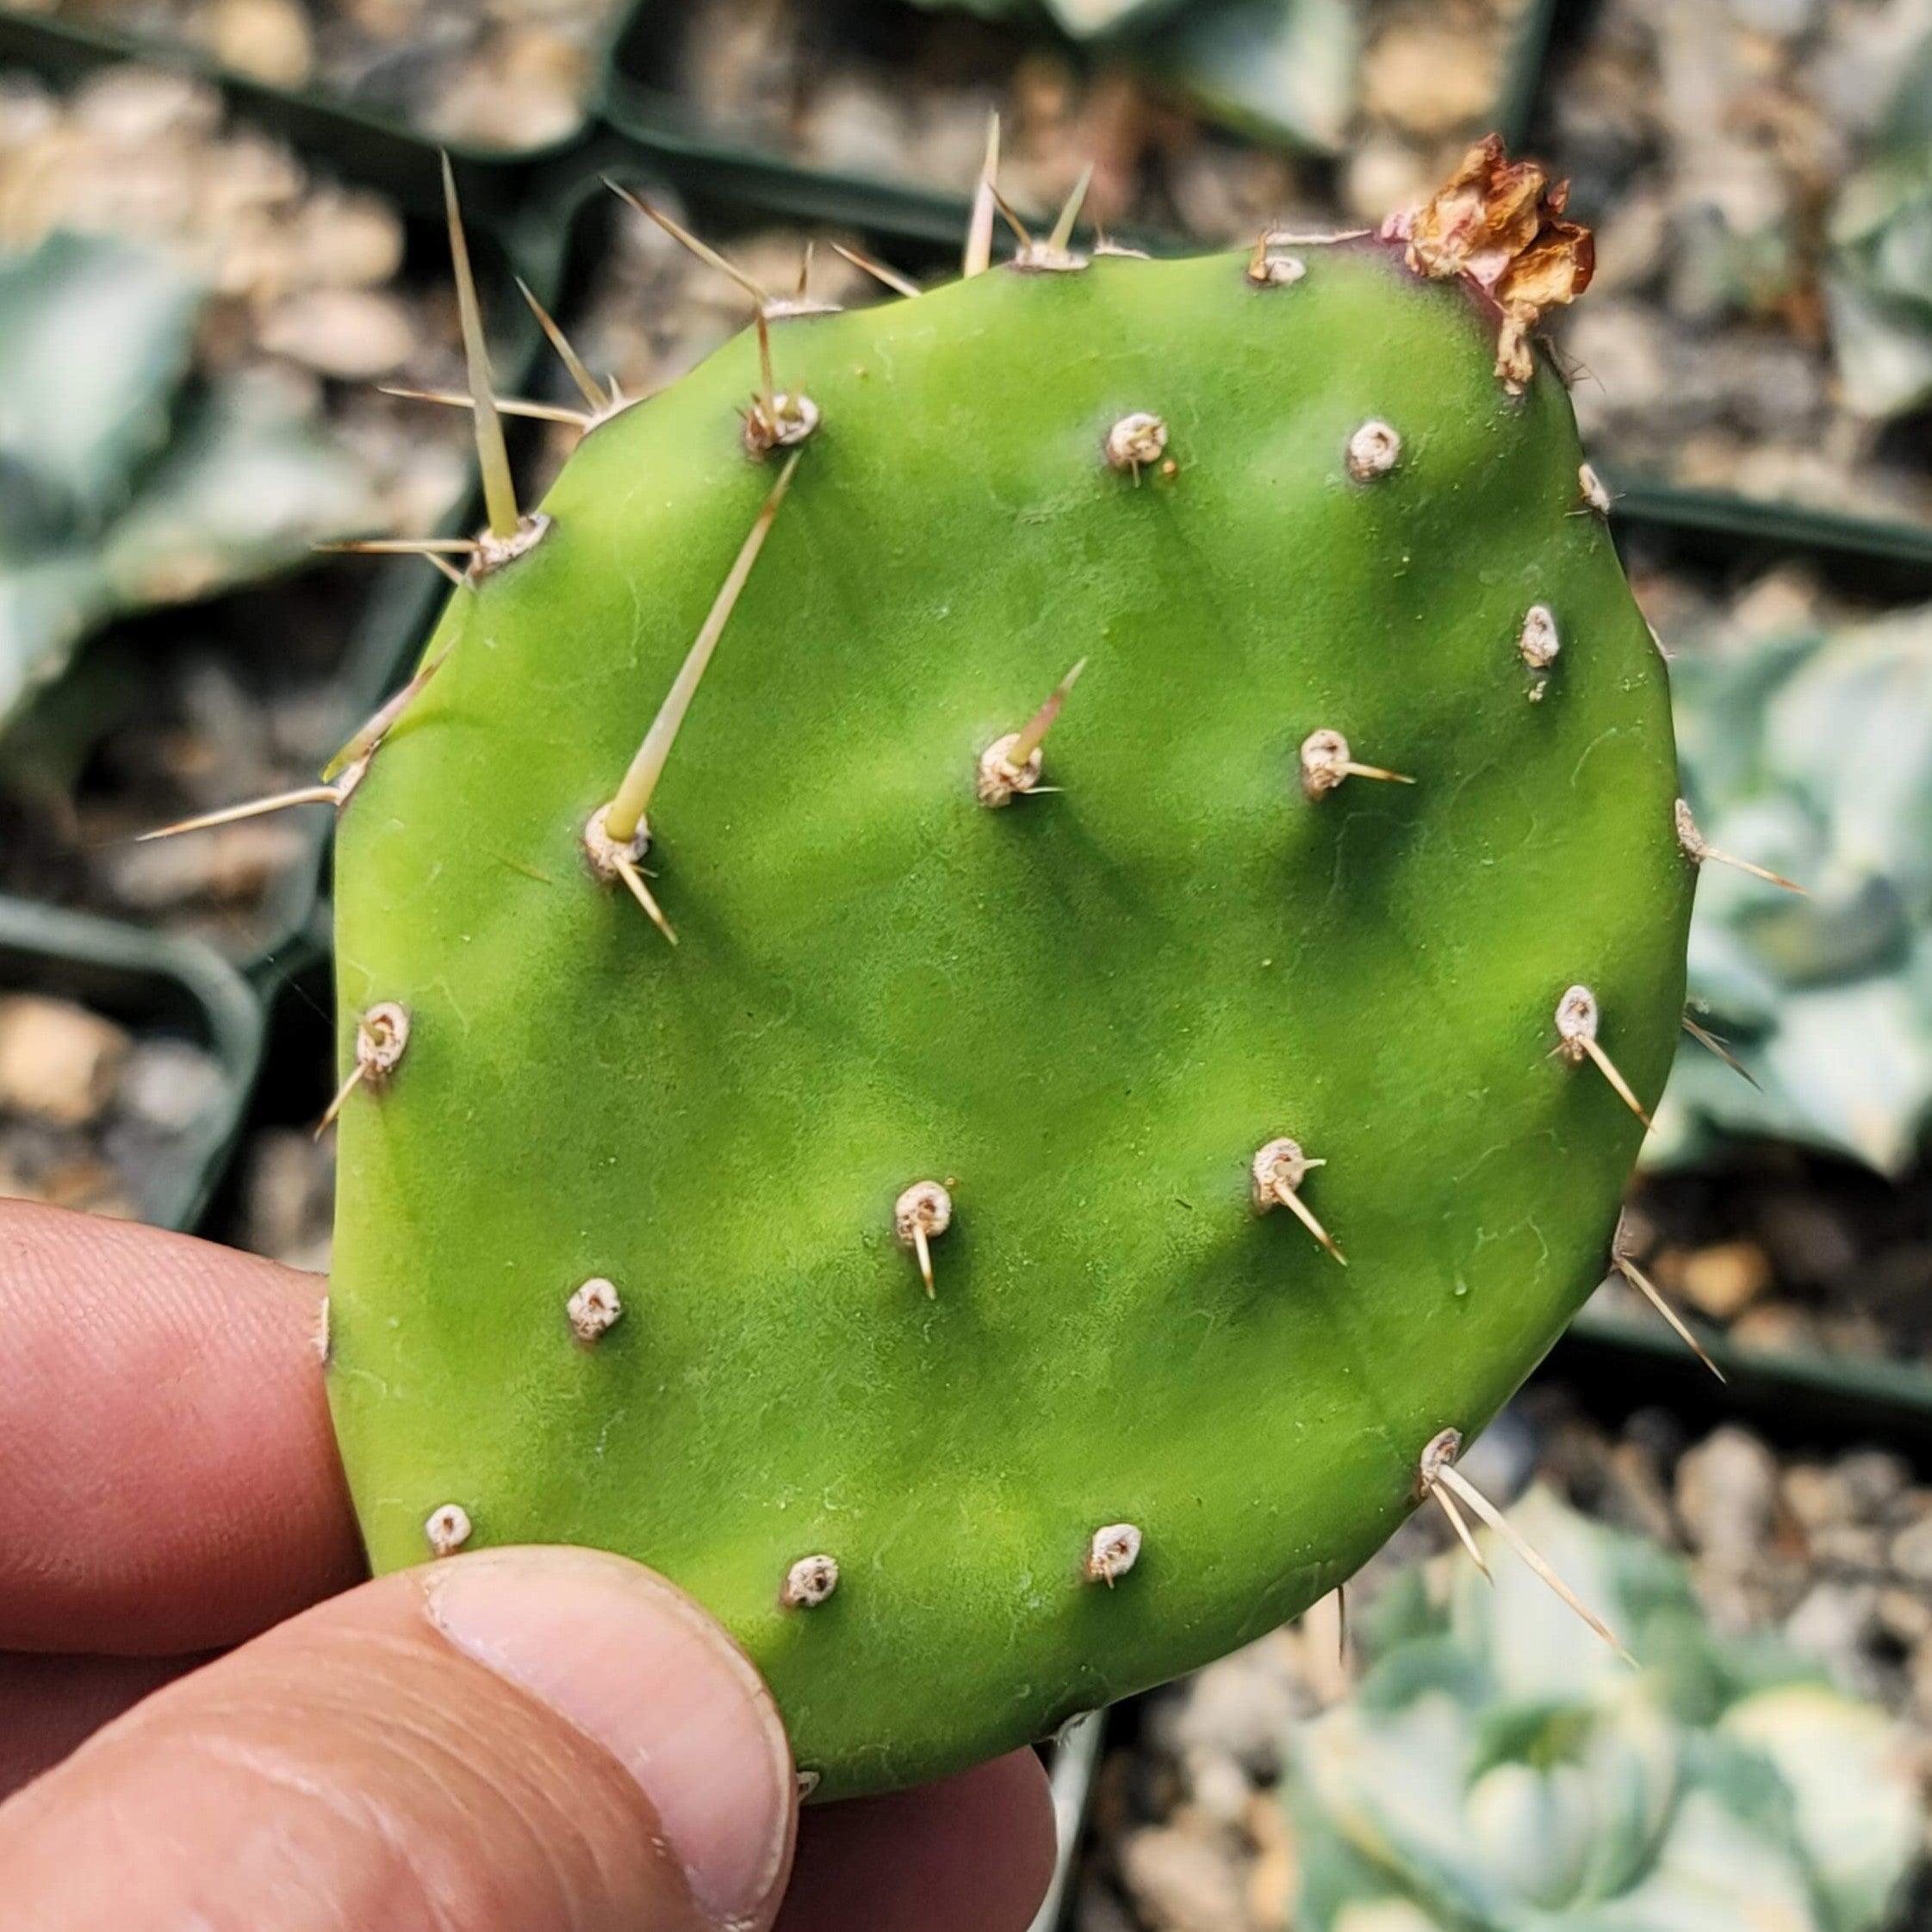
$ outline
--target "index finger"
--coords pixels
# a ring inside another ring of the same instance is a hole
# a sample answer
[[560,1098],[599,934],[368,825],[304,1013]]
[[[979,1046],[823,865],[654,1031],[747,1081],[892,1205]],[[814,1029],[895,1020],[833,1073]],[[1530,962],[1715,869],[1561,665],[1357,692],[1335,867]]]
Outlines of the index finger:
[[0,1201],[0,1649],[165,1656],[233,1644],[357,1581],[364,1565],[326,1411],[318,1341],[322,1279],[198,1240],[34,1204]]

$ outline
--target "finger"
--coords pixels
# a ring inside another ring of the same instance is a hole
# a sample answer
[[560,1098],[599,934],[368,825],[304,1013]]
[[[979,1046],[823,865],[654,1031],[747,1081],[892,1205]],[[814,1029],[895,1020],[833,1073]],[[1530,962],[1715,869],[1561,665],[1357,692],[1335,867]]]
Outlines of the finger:
[[60,1761],[92,1734],[156,1689],[195,1667],[194,1659],[0,1655],[0,1800]]
[[0,1649],[158,1654],[208,1649],[239,1641],[355,1581],[363,1563],[327,1416],[316,1343],[320,1279],[183,1237],[26,1203],[0,1202]]
[[78,1932],[337,1932],[351,1925],[399,1932],[747,1932],[768,1925],[790,1860],[796,1800],[790,1754],[774,1707],[751,1666],[691,1600],[637,1565],[584,1550],[501,1549],[382,1579],[320,1606],[153,1696],[0,1809],[0,1887],[11,1922]]
[[780,1932],[847,1932],[861,1924],[867,1932],[1024,1932],[1037,1910],[1053,1873],[1055,1848],[1054,1817],[1045,1772],[1035,1755],[1025,1750],[916,1790],[839,1803],[807,1814],[802,1823],[791,1888],[780,1916]]

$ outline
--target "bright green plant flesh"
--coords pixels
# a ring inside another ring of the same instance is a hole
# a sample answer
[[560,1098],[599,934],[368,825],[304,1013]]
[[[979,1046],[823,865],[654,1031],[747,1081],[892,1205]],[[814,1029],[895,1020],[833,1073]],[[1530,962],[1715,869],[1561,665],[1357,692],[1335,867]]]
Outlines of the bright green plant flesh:
[[[407,1052],[345,1106],[330,1384],[351,1481],[377,1568],[421,1562],[432,1513],[457,1505],[475,1547],[543,1539],[607,1546],[660,1569],[720,1616],[766,1673],[823,1796],[899,1785],[973,1761],[1216,1655],[1293,1614],[1352,1573],[1415,1505],[1419,1457],[1438,1430],[1480,1428],[1600,1278],[1640,1124],[1594,1065],[1554,1053],[1557,1002],[1575,982],[1596,994],[1603,1050],[1648,1104],[1676,1041],[1693,868],[1679,845],[1666,676],[1600,519],[1585,502],[1568,397],[1547,369],[1517,398],[1495,376],[1496,320],[1464,286],[1413,276],[1391,245],[1308,245],[1301,280],[1258,287],[1243,256],[991,273],[885,308],[779,323],[777,382],[823,413],[651,802],[651,885],[680,945],[586,864],[583,827],[613,792],[778,474],[745,454],[740,411],[758,384],[751,339],[592,430],[551,493],[535,547],[456,593],[436,644],[451,654],[376,756],[342,823],[338,923],[345,1053],[372,1003],[407,1009]],[[991,810],[975,798],[977,762],[1084,657],[1033,793]],[[1317,1160],[1297,1195],[1348,1257],[1345,1268],[1289,1212],[1255,1212],[1250,1161],[1280,1135]],[[930,1299],[892,1224],[897,1197],[923,1179],[951,1190]],[[1357,775],[1306,797],[1297,751],[1320,729],[1413,785]],[[1109,464],[1109,429],[1138,411],[1163,418],[1172,473]],[[587,1279],[614,1283],[622,1320],[587,1345],[566,1305]],[[1111,1580],[1088,1575],[1096,1531],[1134,1526],[1140,1560]],[[1351,477],[1350,438],[1374,421],[1401,438],[1392,469]],[[823,1554],[839,1567],[825,1601],[780,1601],[792,1564]],[[1562,651],[1538,671],[1519,647],[1532,606],[1553,616]]]

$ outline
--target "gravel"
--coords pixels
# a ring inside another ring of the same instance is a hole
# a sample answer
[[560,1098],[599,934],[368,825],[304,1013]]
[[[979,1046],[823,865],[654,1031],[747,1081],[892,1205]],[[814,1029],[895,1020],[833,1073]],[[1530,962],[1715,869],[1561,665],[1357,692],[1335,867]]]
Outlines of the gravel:
[[192,47],[233,72],[272,86],[334,96],[363,109],[400,118],[433,140],[516,152],[566,140],[582,127],[604,40],[618,15],[616,0],[13,0],[16,9],[114,31],[158,45]]
[[1556,171],[1572,177],[1575,209],[1598,227],[1598,279],[1557,334],[1579,376],[1572,393],[1592,454],[1623,473],[1880,519],[1932,519],[1932,473],[1923,422],[1885,425],[1848,407],[1831,362],[1829,231],[1834,198],[1875,140],[1877,121],[1917,38],[1932,32],[1932,9],[1911,0],[1601,0],[1583,37],[1555,74],[1547,152]]
[[152,1216],[177,1188],[192,1151],[189,1135],[221,1099],[222,1076],[218,1062],[196,1045],[169,1033],[140,1031],[67,998],[0,987],[0,1194],[121,1217]]
[[1485,131],[1502,84],[1506,50],[1523,0],[1364,0],[1366,46],[1353,103],[1343,103],[1350,158],[1345,165],[1278,153],[1214,127],[1180,102],[1156,70],[1120,53],[1082,58],[1055,40],[990,22],[863,0],[690,0],[680,34],[664,36],[646,77],[714,134],[773,149],[810,165],[964,194],[978,175],[991,111],[1002,115],[1002,188],[1018,208],[1041,212],[1057,205],[1089,160],[1096,166],[1088,212],[1101,224],[1137,224],[1220,240],[1250,238],[1258,224],[1276,219],[1376,218],[1427,191],[1471,137]]

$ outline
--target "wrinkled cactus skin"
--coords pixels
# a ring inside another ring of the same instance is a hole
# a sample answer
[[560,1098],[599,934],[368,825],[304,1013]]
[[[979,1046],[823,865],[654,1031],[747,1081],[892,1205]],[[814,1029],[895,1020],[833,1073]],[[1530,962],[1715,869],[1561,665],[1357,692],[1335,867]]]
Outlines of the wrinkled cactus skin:
[[[1368,239],[1300,247],[1305,276],[1258,287],[1242,255],[988,274],[883,308],[779,323],[777,380],[823,413],[650,807],[652,887],[682,942],[674,948],[585,864],[581,832],[624,771],[775,476],[741,440],[756,354],[743,337],[674,388],[593,427],[544,503],[552,525],[530,552],[454,595],[438,641],[456,648],[365,776],[342,824],[337,924],[344,1053],[372,1002],[407,1007],[411,1045],[393,1078],[345,1107],[329,1383],[350,1479],[378,1569],[423,1561],[431,1512],[460,1504],[479,1546],[541,1539],[609,1546],[666,1572],[721,1617],[767,1674],[822,1796],[904,1785],[1045,1734],[1070,1715],[1191,1668],[1292,1615],[1355,1570],[1414,1506],[1419,1452],[1445,1426],[1474,1432],[1520,1382],[1600,1278],[1641,1127],[1594,1069],[1552,1055],[1556,1002],[1587,982],[1618,1069],[1653,1103],[1677,1036],[1693,872],[1674,836],[1676,773],[1664,672],[1600,518],[1583,503],[1568,395],[1546,366],[1519,398],[1497,382],[1495,315],[1463,284],[1423,281]],[[1084,655],[1090,662],[1045,747],[1045,789],[993,811],[975,801],[975,764]],[[1252,1153],[1284,1134],[1319,1161],[1301,1188],[1351,1264],[1250,1198]],[[891,1219],[901,1190],[930,1177],[952,1191],[929,1301]],[[1296,749],[1320,728],[1413,781],[1301,792]],[[1134,411],[1163,418],[1172,474],[1107,464],[1109,428]],[[587,1346],[565,1309],[590,1277],[615,1284],[623,1317]],[[1145,1539],[1130,1572],[1096,1582],[1084,1567],[1096,1530],[1126,1524]],[[1349,438],[1374,419],[1401,438],[1387,474],[1351,480]],[[810,1608],[780,1602],[791,1565],[834,1556],[837,1588]],[[1532,671],[1517,643],[1530,606],[1554,614],[1561,654]]]

